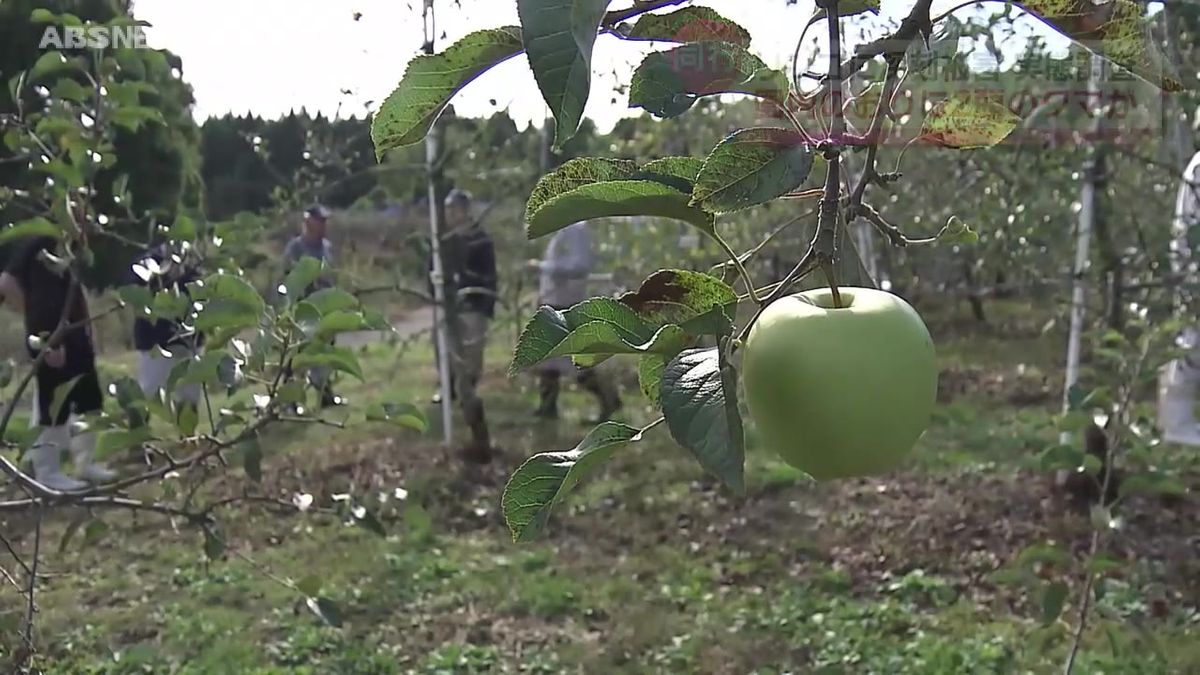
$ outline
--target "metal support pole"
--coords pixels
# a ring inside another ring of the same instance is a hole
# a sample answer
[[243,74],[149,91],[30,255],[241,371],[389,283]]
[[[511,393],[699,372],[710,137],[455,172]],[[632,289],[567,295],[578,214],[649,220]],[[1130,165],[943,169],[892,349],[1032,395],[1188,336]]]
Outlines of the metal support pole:
[[[437,353],[440,400],[444,444],[449,447],[453,441],[450,358],[444,322],[445,292],[441,252],[442,228],[438,186],[435,173],[436,166],[441,151],[436,127],[430,130],[425,139],[430,225],[432,266],[431,277],[434,298],[433,317],[433,330]],[[428,54],[434,53],[435,30],[433,0],[425,0],[423,15],[425,34],[424,50]]]
[[[1094,150],[1085,168],[1081,193],[1081,207],[1076,235],[1076,246],[1073,273],[1073,285],[1070,312],[1070,320],[1062,404],[1064,412],[1069,409],[1070,390],[1078,383],[1082,344],[1082,339],[1086,318],[1087,273],[1090,261],[1090,249],[1096,214],[1098,183],[1103,179],[1099,174],[1101,167],[1095,162]],[[1098,95],[1104,72],[1104,60],[1093,53],[1091,60],[1091,70],[1088,87],[1089,93],[1089,109],[1096,121],[1090,126],[1094,131],[1099,129]],[[1069,442],[1069,434],[1064,432],[1061,439],[1063,443]]]

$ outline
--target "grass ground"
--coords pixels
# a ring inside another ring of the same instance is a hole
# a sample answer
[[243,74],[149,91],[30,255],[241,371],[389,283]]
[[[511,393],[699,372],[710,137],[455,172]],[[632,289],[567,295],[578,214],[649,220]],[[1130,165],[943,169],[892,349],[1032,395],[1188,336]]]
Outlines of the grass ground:
[[[1036,453],[1054,440],[1059,337],[1021,323],[1022,308],[992,310],[1001,328],[983,330],[957,324],[953,311],[929,311],[943,361],[943,403],[907,467],[877,479],[818,485],[751,446],[746,497],[733,497],[709,479],[662,433],[627,450],[558,510],[542,542],[512,545],[497,509],[504,479],[523,458],[538,451],[569,448],[581,437],[591,401],[571,391],[567,419],[551,424],[529,420],[535,396],[528,381],[504,379],[505,345],[494,345],[484,392],[503,458],[488,469],[465,469],[437,443],[438,429],[423,437],[376,427],[283,429],[270,438],[261,494],[289,501],[300,490],[326,505],[339,492],[372,493],[389,536],[383,538],[324,515],[241,510],[224,514],[229,555],[209,564],[198,533],[153,517],[106,513],[107,534],[94,543],[48,550],[39,624],[46,673],[324,674],[463,673],[1038,673],[1059,671],[1069,637],[1066,622],[1041,625],[1039,595],[996,582],[995,574],[1028,545],[1048,540],[1082,551],[1088,535],[1087,517],[1054,498],[1046,477],[1029,468]],[[1114,555],[1129,561],[1099,602],[1102,617],[1086,633],[1080,673],[1200,673],[1200,506],[1193,495],[1179,502],[1133,501]],[[383,344],[365,349],[366,372],[385,374],[343,391],[356,403],[374,400],[424,401],[434,389],[430,351],[422,344],[402,352]],[[306,609],[300,596],[277,580],[315,583],[340,606],[345,625],[331,628]],[[10,644],[20,598],[0,588],[0,645]],[[1176,454],[1163,457],[1194,488],[1200,484],[1200,461]],[[630,389],[626,416],[635,423],[650,417]],[[56,515],[45,539],[56,545],[70,516]],[[249,483],[236,471],[222,488],[234,494]]]

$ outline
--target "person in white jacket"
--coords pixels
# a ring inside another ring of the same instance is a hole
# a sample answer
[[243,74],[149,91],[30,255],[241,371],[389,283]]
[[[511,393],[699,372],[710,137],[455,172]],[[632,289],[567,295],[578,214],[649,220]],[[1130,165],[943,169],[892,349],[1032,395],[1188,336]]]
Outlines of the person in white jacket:
[[[1200,446],[1200,428],[1195,415],[1197,389],[1200,388],[1200,325],[1192,325],[1179,338],[1186,352],[1184,356],[1166,365],[1161,373],[1158,408],[1160,425],[1164,441],[1189,446]],[[1193,156],[1184,172],[1177,197],[1171,244],[1171,262],[1173,275],[1182,280],[1194,279],[1200,269],[1200,256],[1195,255],[1200,239],[1200,151]],[[1181,303],[1180,309],[1185,312],[1190,309]]]
[[[562,311],[588,298],[588,281],[595,264],[590,234],[586,224],[580,221],[563,229],[554,234],[547,246],[543,259],[530,261],[530,266],[539,272],[539,302]],[[621,401],[614,382],[602,371],[595,368],[577,369],[568,356],[545,361],[538,367],[540,403],[534,415],[552,420],[558,417],[558,399],[563,375],[573,373],[582,387],[596,396],[601,407],[597,421],[606,421],[621,408]]]

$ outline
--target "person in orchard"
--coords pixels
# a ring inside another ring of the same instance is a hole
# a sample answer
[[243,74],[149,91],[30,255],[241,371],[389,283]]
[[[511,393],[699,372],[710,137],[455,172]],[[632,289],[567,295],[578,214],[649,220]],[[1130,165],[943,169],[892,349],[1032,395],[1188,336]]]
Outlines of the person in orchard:
[[[588,282],[595,264],[589,230],[585,222],[578,222],[556,232],[547,245],[543,259],[529,261],[528,266],[539,273],[539,303],[564,311],[588,298]],[[579,369],[575,367],[570,357],[560,357],[543,362],[538,368],[540,404],[535,412],[535,416],[547,419],[557,419],[559,415],[558,402],[562,376],[573,374],[580,385],[599,400],[599,414],[596,422],[607,421],[623,406],[615,384],[606,373],[594,367]]]
[[[133,337],[138,356],[137,380],[144,395],[155,398],[166,387],[172,370],[180,361],[193,358],[203,343],[203,335],[179,320],[153,319],[140,313],[134,319]],[[155,294],[165,291],[172,291],[188,299],[188,284],[200,279],[199,268],[188,258],[190,251],[174,254],[167,245],[159,243],[143,252],[130,267],[129,282],[143,286]],[[195,383],[177,387],[171,398],[179,405],[198,406],[201,390]]]
[[[283,265],[285,277],[304,258],[313,258],[323,263],[323,270],[316,280],[302,292],[302,297],[334,285],[334,277],[332,270],[334,263],[333,247],[327,236],[331,213],[327,208],[318,204],[312,206],[305,210],[300,234],[291,240],[285,248],[283,255]],[[337,405],[340,400],[332,390],[332,376],[328,367],[320,367],[309,370],[309,382],[321,392],[321,406],[326,407]]]
[[469,192],[455,188],[445,198],[445,214],[447,229],[441,240],[449,264],[443,273],[448,281],[447,291],[455,293],[457,316],[456,328],[462,349],[450,359],[452,395],[458,399],[471,435],[471,441],[463,450],[463,457],[474,463],[489,463],[494,454],[482,399],[478,394],[478,386],[482,375],[489,328],[495,313],[498,279],[494,242],[480,220],[473,215],[473,198]]
[[[1200,446],[1200,428],[1195,415],[1197,389],[1200,388],[1200,325],[1193,324],[1180,335],[1180,342],[1186,353],[1182,357],[1166,365],[1161,372],[1158,405],[1159,421],[1164,441],[1189,446]],[[1171,246],[1171,261],[1173,273],[1182,280],[1195,279],[1200,267],[1200,257],[1196,254],[1200,245],[1200,151],[1192,157],[1184,172],[1177,196]],[[1195,305],[1181,308],[1186,311],[1195,309]]]
[[[73,422],[83,415],[100,411],[103,406],[103,396],[96,369],[95,350],[89,312],[84,290],[67,264],[56,252],[57,242],[54,237],[33,237],[18,241],[6,268],[0,276],[0,302],[23,314],[27,348],[32,359],[42,357],[36,368],[32,424],[42,429],[29,452],[35,479],[48,488],[68,493],[85,489],[89,483],[105,483],[115,479],[116,473],[94,461],[96,436],[85,429],[72,435]],[[61,469],[62,453],[70,449],[77,478],[64,474]],[[66,395],[58,394],[62,402],[57,410],[53,409],[57,391],[63,387],[70,387]],[[61,325],[67,328],[51,346],[47,341]]]

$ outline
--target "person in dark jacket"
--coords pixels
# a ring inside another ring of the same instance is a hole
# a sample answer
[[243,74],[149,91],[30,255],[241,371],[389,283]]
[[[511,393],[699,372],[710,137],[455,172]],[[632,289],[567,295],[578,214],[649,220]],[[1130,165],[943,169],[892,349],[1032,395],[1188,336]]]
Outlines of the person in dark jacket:
[[464,416],[472,434],[472,443],[463,451],[466,458],[474,462],[485,463],[491,460],[493,454],[482,401],[478,395],[477,388],[483,369],[488,330],[495,313],[498,279],[494,243],[482,224],[472,216],[472,196],[464,190],[455,189],[447,196],[445,204],[447,230],[442,239],[451,267],[443,271],[448,283],[448,291],[453,293],[457,310],[456,332],[462,348],[450,358],[452,392],[460,399]]
[[[135,317],[133,329],[134,345],[139,355],[137,379],[144,394],[149,397],[157,397],[166,386],[172,370],[179,361],[193,358],[203,342],[202,335],[178,320],[152,319],[139,313]],[[130,268],[129,282],[146,287],[154,294],[170,290],[189,298],[186,285],[200,279],[199,269],[180,254],[173,254],[166,244],[151,247],[140,255]],[[199,385],[190,384],[177,387],[172,397],[177,404],[198,405],[201,391]]]
[[[71,436],[72,418],[100,411],[103,406],[103,396],[97,372],[92,330],[85,292],[68,266],[55,253],[58,241],[52,237],[33,237],[19,241],[0,279],[0,301],[23,313],[27,348],[32,359],[43,357],[36,370],[32,424],[41,427],[41,433],[30,450],[34,478],[48,488],[65,492],[82,490],[90,483],[111,482],[117,475],[93,460],[96,436],[88,431]],[[61,454],[70,448],[78,479],[61,473]],[[52,346],[46,342],[61,325],[68,328]],[[53,410],[56,393],[63,387],[69,388],[65,395],[59,394],[62,404]]]

